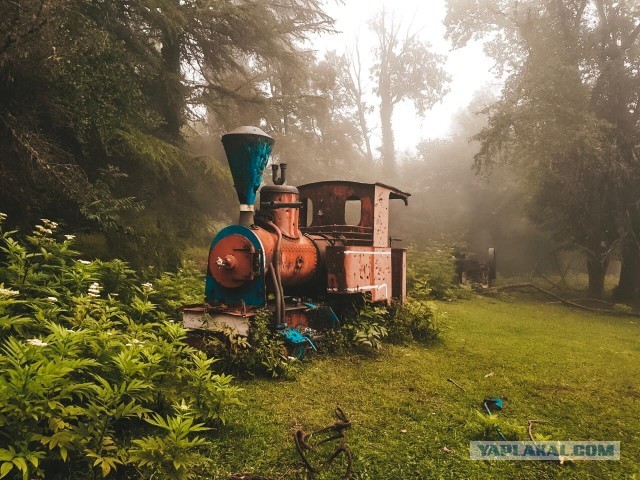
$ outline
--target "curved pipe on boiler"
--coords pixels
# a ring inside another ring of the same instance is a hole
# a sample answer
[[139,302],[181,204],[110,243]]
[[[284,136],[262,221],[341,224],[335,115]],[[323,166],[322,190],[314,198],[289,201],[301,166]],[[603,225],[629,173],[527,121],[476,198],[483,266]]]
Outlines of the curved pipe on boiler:
[[270,268],[270,275],[272,283],[273,283],[275,299],[275,310],[276,320],[278,324],[281,324],[283,317],[281,310],[282,306],[282,302],[281,298],[280,289],[278,285],[277,278],[275,271],[275,268]]
[[272,264],[274,268],[277,281],[277,287],[279,291],[281,306],[281,318],[278,319],[280,325],[284,323],[286,308],[280,268],[281,247],[282,239],[282,233],[278,226],[271,221],[265,223],[276,232],[277,237],[274,254],[272,258]]

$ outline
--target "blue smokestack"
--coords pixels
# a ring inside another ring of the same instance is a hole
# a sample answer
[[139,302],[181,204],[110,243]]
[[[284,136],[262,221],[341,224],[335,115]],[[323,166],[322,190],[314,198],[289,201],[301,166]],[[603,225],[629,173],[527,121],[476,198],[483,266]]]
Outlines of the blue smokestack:
[[256,194],[262,182],[262,175],[267,164],[274,143],[274,139],[258,128],[250,126],[242,126],[224,135],[222,141],[230,168],[238,198],[241,204],[240,224],[249,225],[253,222],[253,206],[256,198]]

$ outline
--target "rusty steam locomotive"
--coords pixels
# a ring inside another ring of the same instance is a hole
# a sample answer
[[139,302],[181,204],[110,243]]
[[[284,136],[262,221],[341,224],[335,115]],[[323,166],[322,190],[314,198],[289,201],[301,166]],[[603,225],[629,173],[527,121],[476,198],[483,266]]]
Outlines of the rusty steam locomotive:
[[[336,314],[347,299],[360,296],[375,302],[405,301],[406,297],[406,249],[392,248],[389,233],[389,200],[399,199],[406,204],[410,194],[380,183],[369,184],[341,180],[312,183],[297,187],[286,185],[286,164],[273,164],[273,184],[260,187],[274,142],[272,138],[257,127],[241,127],[221,137],[240,204],[239,224],[226,226],[214,238],[209,251],[204,305],[187,307],[183,311],[185,328],[205,330],[227,325],[243,335],[247,335],[251,319],[260,308],[272,310],[274,328],[279,329],[287,341],[294,345],[307,342],[302,331],[333,326],[339,322]],[[354,225],[346,224],[345,209],[348,203],[360,206],[360,220]],[[259,190],[261,208],[254,213],[254,205]]]

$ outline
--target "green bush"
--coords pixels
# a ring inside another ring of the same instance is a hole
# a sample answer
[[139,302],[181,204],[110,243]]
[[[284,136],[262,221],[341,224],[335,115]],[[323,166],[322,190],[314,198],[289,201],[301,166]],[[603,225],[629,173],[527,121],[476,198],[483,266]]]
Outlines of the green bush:
[[393,304],[389,312],[387,324],[387,328],[389,332],[389,341],[397,343],[403,343],[412,341],[427,342],[437,338],[441,329],[438,320],[444,314],[438,312],[438,307],[433,301],[408,298],[404,304]]
[[418,299],[430,299],[449,300],[459,296],[460,290],[455,284],[455,269],[454,246],[440,243],[436,243],[428,247],[420,249],[416,248],[411,248],[407,261],[407,286],[409,295]]
[[356,348],[366,351],[377,350],[381,348],[383,340],[388,336],[388,332],[385,326],[389,312],[386,307],[372,304],[367,302],[358,310],[353,321],[346,325],[345,328],[348,333],[347,337]]
[[222,325],[216,330],[217,335],[209,338],[207,342],[208,352],[213,355],[222,359],[224,370],[243,376],[264,376],[292,378],[299,369],[300,361],[296,358],[288,355],[284,340],[270,326],[273,313],[267,310],[261,310],[251,319],[248,337],[239,336],[235,330]]
[[389,307],[369,303],[365,303],[346,319],[342,335],[334,334],[329,338],[334,340],[331,345],[334,351],[343,351],[353,348],[362,352],[375,351],[381,348],[384,341],[395,343],[405,343],[414,341],[425,342],[436,339],[441,331],[438,320],[443,314],[438,312],[438,306],[432,300],[421,300],[409,297],[404,304],[394,303]]
[[153,280],[140,278],[122,261],[101,262],[79,259],[73,248],[73,235],[58,235],[56,223],[44,220],[23,240],[17,240],[16,232],[3,232],[0,214],[0,431],[0,477],[93,478],[110,475],[115,470],[139,469],[156,478],[188,478],[190,469],[201,462],[195,449],[202,444],[197,432],[224,424],[229,409],[238,403],[239,388],[231,385],[231,377],[213,373],[213,361],[186,344],[186,332],[174,319],[173,307],[194,297],[188,282],[178,283],[190,275],[187,270]]

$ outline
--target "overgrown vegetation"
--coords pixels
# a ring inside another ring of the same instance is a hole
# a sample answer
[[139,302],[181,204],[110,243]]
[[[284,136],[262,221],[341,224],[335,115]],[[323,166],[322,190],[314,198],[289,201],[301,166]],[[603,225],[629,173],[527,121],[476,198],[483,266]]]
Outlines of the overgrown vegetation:
[[409,257],[407,261],[407,288],[410,295],[418,299],[453,299],[460,292],[454,285],[455,274],[454,245],[441,242],[436,242],[429,246],[422,248],[415,246],[410,250]]
[[193,477],[206,460],[198,450],[208,443],[200,432],[218,428],[226,422],[229,413],[239,402],[239,389],[228,375],[213,373],[215,360],[188,346],[185,340],[186,332],[175,320],[174,307],[194,300],[185,279],[189,278],[188,269],[151,279],[137,275],[119,260],[108,262],[83,260],[73,249],[74,236],[58,234],[56,223],[45,220],[23,239],[18,239],[15,231],[2,231],[3,216],[0,220],[0,430],[0,477],[93,478],[107,476],[116,470],[127,476],[180,479]]
[[221,366],[225,371],[229,371],[241,376],[269,376],[273,378],[291,377],[299,368],[300,364],[298,358],[288,355],[285,342],[271,326],[272,313],[266,310],[261,310],[251,319],[248,337],[240,336],[235,330],[225,326],[219,326],[217,330],[213,330],[214,335],[208,334],[203,338],[204,350],[212,355],[221,358]]

